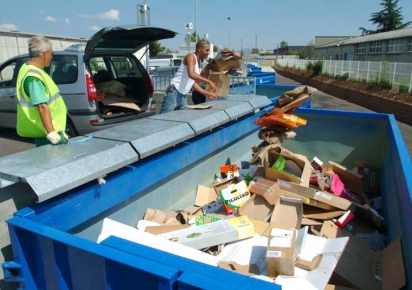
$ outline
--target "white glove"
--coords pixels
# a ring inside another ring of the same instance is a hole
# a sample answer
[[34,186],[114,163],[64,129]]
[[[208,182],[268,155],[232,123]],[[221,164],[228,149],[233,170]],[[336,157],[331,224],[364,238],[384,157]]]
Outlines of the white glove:
[[58,133],[55,131],[51,131],[46,137],[53,145],[66,144],[68,141],[68,137],[65,133],[61,131]]

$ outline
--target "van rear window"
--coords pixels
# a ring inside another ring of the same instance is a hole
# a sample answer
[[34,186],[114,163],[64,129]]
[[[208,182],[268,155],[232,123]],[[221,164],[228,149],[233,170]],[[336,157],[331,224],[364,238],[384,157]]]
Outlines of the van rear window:
[[78,59],[76,55],[54,55],[51,62],[50,67],[45,69],[49,74],[57,85],[62,84],[71,84],[76,82],[78,77]]

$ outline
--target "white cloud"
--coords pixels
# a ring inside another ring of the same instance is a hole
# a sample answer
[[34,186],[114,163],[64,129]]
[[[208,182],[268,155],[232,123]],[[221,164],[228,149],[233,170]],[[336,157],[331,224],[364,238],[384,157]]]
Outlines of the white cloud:
[[66,24],[70,24],[72,22],[67,18],[65,18],[64,21]]
[[94,14],[95,15],[85,14],[79,14],[78,17],[83,18],[95,18],[103,20],[120,20],[120,16],[119,18],[120,12],[117,10],[115,10],[113,9],[106,12]]
[[55,22],[57,20],[49,15],[45,18],[45,21],[51,22]]
[[120,14],[118,10],[112,10],[102,13],[97,13],[95,17],[100,19],[107,20],[120,20],[119,15]]
[[87,28],[90,30],[95,31],[96,31],[100,30],[100,28],[96,26],[91,26]]
[[18,29],[14,24],[10,23],[2,23],[4,24],[0,24],[0,29],[3,30],[18,30]]
[[79,14],[78,17],[83,18],[92,18],[92,16],[87,14]]
[[38,11],[39,14],[47,14],[43,11]]

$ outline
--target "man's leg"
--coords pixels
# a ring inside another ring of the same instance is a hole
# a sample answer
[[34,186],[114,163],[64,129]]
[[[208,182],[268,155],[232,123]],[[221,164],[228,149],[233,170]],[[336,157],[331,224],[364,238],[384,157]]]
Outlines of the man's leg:
[[175,109],[179,110],[183,110],[186,109],[187,101],[187,95],[184,95],[180,93],[178,93],[177,102],[177,108]]
[[175,109],[177,105],[178,92],[175,88],[171,89],[170,90],[170,86],[166,91],[166,92],[159,114],[166,113],[175,110]]

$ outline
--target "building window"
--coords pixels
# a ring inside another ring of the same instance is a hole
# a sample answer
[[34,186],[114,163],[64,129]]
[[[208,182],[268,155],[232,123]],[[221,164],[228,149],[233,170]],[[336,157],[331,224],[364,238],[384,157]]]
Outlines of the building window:
[[361,43],[356,45],[355,53],[358,54],[365,54],[366,52],[366,43]]
[[375,42],[371,42],[369,46],[369,53],[371,54],[375,54],[382,53],[382,42],[380,41],[373,41]]
[[402,39],[398,38],[399,39],[392,39],[387,41],[386,48],[386,53],[398,53],[402,52]]
[[408,52],[412,52],[412,37],[410,38],[409,39],[408,48]]

